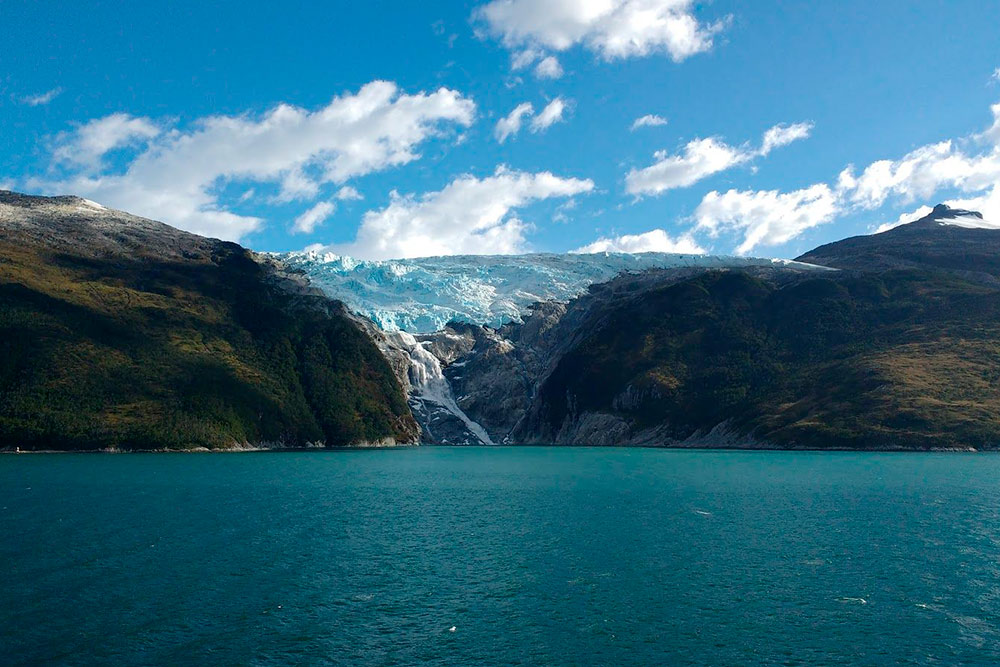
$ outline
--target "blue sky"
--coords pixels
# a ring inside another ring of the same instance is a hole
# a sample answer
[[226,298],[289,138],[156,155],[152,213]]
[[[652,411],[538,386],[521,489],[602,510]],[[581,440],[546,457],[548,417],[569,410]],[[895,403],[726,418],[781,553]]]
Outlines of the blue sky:
[[[40,2],[2,0],[0,12],[0,187],[47,194],[75,194],[264,251],[316,246],[365,257],[481,252],[600,250],[680,250],[792,257],[820,243],[871,230],[944,200],[977,207],[1000,221],[1000,53],[1000,3],[980,0],[844,2],[633,0],[506,0],[467,2],[200,3]],[[499,141],[497,123],[525,103],[520,130]],[[635,120],[649,114],[667,121],[631,129]]]

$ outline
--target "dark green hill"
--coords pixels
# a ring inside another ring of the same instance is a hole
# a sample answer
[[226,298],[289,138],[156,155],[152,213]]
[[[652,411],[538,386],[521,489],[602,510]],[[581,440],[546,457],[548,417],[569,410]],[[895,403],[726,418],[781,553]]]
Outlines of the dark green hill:
[[347,446],[371,443],[416,441],[417,429],[399,384],[378,349],[347,315],[341,305],[308,291],[238,245],[195,236],[155,222],[105,209],[77,197],[43,198],[0,192],[0,448],[45,449],[139,449],[253,446]]
[[1000,445],[1000,290],[991,276],[1000,264],[1000,231],[962,228],[925,220],[887,233],[831,244],[800,257],[807,262],[827,261],[850,271],[794,274],[780,271],[717,271],[686,277],[620,278],[583,297],[582,320],[563,336],[575,342],[557,357],[539,382],[534,402],[511,436],[512,441],[530,442],[871,449],[996,448]]

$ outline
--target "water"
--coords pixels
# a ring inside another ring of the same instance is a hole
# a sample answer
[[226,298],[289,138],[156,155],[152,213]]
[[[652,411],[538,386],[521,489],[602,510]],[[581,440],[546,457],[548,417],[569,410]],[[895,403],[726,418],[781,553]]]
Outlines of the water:
[[460,408],[455,400],[448,382],[443,373],[441,361],[413,336],[407,332],[401,331],[389,335],[394,336],[407,351],[410,359],[409,379],[412,387],[410,398],[411,404],[416,403],[414,412],[416,416],[425,415],[422,421],[423,430],[427,431],[433,419],[435,410],[442,410],[453,418],[457,418],[471,437],[474,444],[495,445],[483,426],[473,420]]
[[424,448],[409,450],[272,454],[0,456],[0,663],[236,664],[999,664],[1000,655],[1000,456],[699,452],[600,449]]

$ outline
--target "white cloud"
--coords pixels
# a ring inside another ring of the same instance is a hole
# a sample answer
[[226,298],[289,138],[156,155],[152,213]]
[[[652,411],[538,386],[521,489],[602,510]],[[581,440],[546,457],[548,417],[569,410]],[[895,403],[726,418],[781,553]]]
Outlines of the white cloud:
[[706,231],[713,237],[726,230],[737,230],[743,234],[743,241],[736,249],[737,254],[746,254],[761,245],[777,245],[796,237],[805,230],[832,220],[838,212],[838,197],[826,184],[818,184],[807,188],[787,193],[775,191],[741,191],[731,190],[723,194],[713,190],[705,196],[695,212],[696,229]]
[[336,194],[336,198],[341,201],[360,200],[364,199],[364,198],[357,189],[351,186],[344,186],[340,188]]
[[659,151],[654,154],[657,163],[642,169],[633,169],[626,175],[626,191],[631,194],[658,194],[670,189],[687,187],[711,175],[727,169],[749,159],[749,155],[741,150],[727,145],[712,138],[694,140],[688,143],[682,155],[670,155],[663,151]]
[[516,211],[535,201],[553,198],[569,197],[592,191],[595,185],[589,179],[561,178],[549,172],[527,173],[499,167],[492,176],[480,179],[470,175],[461,176],[439,191],[418,196],[393,193],[391,203],[383,209],[366,213],[355,241],[349,244],[329,247],[330,251],[368,259],[381,259],[459,254],[505,254],[523,252],[526,248],[525,234],[530,227],[515,215]]
[[563,69],[558,59],[553,56],[547,56],[538,62],[534,70],[535,76],[544,79],[557,79],[563,76]]
[[526,68],[538,60],[544,57],[544,53],[538,49],[528,48],[517,51],[514,51],[511,56],[511,69],[517,71]]
[[663,126],[668,123],[667,119],[655,114],[648,114],[635,119],[629,130],[634,131],[643,127],[650,127]]
[[[312,111],[282,103],[263,115],[215,116],[200,119],[185,129],[171,129],[149,139],[122,171],[93,174],[82,170],[55,181],[36,180],[33,185],[47,191],[78,194],[118,208],[162,220],[189,231],[236,240],[261,226],[262,219],[231,213],[219,199],[218,186],[235,181],[281,184],[280,198],[309,198],[317,195],[321,183],[341,184],[351,178],[411,162],[419,158],[418,146],[441,133],[445,125],[469,126],[475,117],[475,103],[454,90],[443,88],[431,93],[403,94],[393,82],[377,81],[365,85],[357,92],[335,97],[328,105]],[[100,160],[102,143],[97,142],[89,157]],[[65,141],[70,145],[82,135],[79,131]]]
[[917,148],[899,160],[882,160],[872,163],[856,178],[850,168],[841,175],[841,186],[849,189],[850,201],[864,208],[871,209],[882,206],[890,196],[897,197],[904,203],[927,199],[940,189],[953,188],[966,192],[980,191],[1000,180],[1000,152],[994,150],[991,154],[971,156],[956,148],[952,141],[946,141]]
[[544,131],[557,122],[563,122],[564,118],[563,114],[567,106],[566,102],[561,98],[557,97],[550,102],[539,114],[532,119],[530,128],[533,133]]
[[62,88],[58,87],[42,93],[21,97],[20,100],[23,104],[34,107],[47,105],[62,93]]
[[[1000,221],[1000,103],[991,107],[993,123],[985,132],[956,141],[949,140],[922,146],[895,160],[878,160],[868,165],[858,175],[850,165],[842,171],[832,185],[821,183],[787,193],[773,191],[710,193],[704,197],[695,214],[696,228],[715,236],[724,231],[736,231],[743,236],[737,252],[746,253],[757,247],[781,244],[796,237],[806,230],[852,212],[877,209],[888,203],[911,205],[921,202],[919,207],[875,228],[874,232],[882,232],[924,216],[930,212],[929,201],[942,192],[961,193],[960,197],[944,200],[948,206],[982,212],[987,221]],[[769,143],[775,146],[801,133],[789,126],[768,142],[766,134],[760,153]],[[985,150],[972,150],[985,144]]]
[[496,124],[494,133],[498,142],[502,144],[511,136],[516,136],[521,129],[524,118],[532,116],[534,112],[534,108],[531,103],[525,102],[517,106],[505,117],[500,119]]
[[500,119],[496,124],[494,130],[494,135],[498,142],[502,144],[509,138],[519,133],[526,119],[531,118],[530,129],[532,133],[541,132],[549,128],[553,124],[564,121],[564,113],[569,104],[561,98],[556,98],[543,108],[539,114],[534,115],[534,106],[527,102],[520,104],[511,111],[507,116]]
[[809,136],[812,125],[806,122],[793,125],[778,125],[765,131],[760,149],[753,149],[748,146],[734,147],[714,138],[692,140],[686,145],[682,154],[672,156],[665,151],[659,151],[654,154],[655,164],[641,169],[632,169],[626,176],[626,192],[635,195],[656,195],[671,189],[687,187],[707,177],[747,162],[756,157],[766,156],[775,148]]
[[334,213],[336,209],[336,205],[331,202],[323,201],[316,204],[312,207],[296,218],[292,230],[293,233],[301,233],[310,234],[323,222]]
[[116,113],[105,117],[80,124],[71,132],[65,132],[56,136],[52,152],[53,159],[58,163],[66,163],[81,167],[96,168],[100,166],[102,158],[111,151],[153,138],[160,134],[161,130],[151,119],[140,117],[134,117],[124,113]]
[[584,254],[601,253],[632,253],[653,252],[695,254],[704,254],[705,250],[689,235],[682,236],[676,239],[671,238],[663,229],[655,229],[648,232],[634,235],[626,235],[610,238],[601,238],[592,243],[577,249],[571,252]]
[[1000,67],[997,67],[994,71],[992,75],[992,79],[996,81],[1000,81]]
[[991,106],[991,110],[993,117],[993,123],[980,137],[980,139],[986,142],[991,143],[1000,148],[1000,102]]
[[809,137],[813,127],[813,123],[805,122],[788,125],[784,124],[776,125],[765,132],[763,138],[761,147],[758,154],[762,156],[768,155],[773,149],[785,146],[792,143]]
[[932,206],[923,205],[913,211],[901,214],[895,221],[884,223],[872,229],[873,233],[881,233],[902,225],[909,223],[924,217],[932,212]]
[[477,9],[473,17],[485,23],[488,31],[501,39],[508,48],[526,51],[563,51],[580,44],[606,61],[657,54],[667,54],[676,62],[710,49],[715,35],[723,28],[723,22],[702,23],[693,14],[693,0],[494,0]]
[[5,179],[0,179],[0,190],[6,190],[13,191],[15,188],[15,183],[13,180]]

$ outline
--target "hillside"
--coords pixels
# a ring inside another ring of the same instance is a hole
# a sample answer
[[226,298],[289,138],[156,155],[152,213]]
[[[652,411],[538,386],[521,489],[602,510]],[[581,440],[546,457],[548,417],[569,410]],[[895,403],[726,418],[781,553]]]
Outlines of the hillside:
[[613,297],[590,296],[581,320],[559,334],[575,342],[550,356],[547,368],[536,381],[533,401],[509,437],[516,442],[865,449],[997,448],[1000,441],[1000,293],[990,275],[1000,263],[1000,231],[983,228],[979,215],[938,207],[933,216],[879,235],[851,239],[806,253],[799,260],[851,269],[841,272],[792,274],[773,271],[711,271],[679,279],[665,274],[642,281],[623,278],[600,287]]
[[994,284],[1000,276],[1000,227],[992,221],[984,220],[980,213],[938,205],[927,216],[877,234],[852,237],[821,246],[802,255],[798,260],[836,268],[869,272],[904,268],[939,269],[959,274],[971,280]]
[[30,197],[0,190],[0,448],[83,450],[107,448],[136,449],[260,446],[351,445],[416,441],[418,431],[400,385],[380,352],[337,303],[316,294],[238,245],[207,239],[73,197]]

